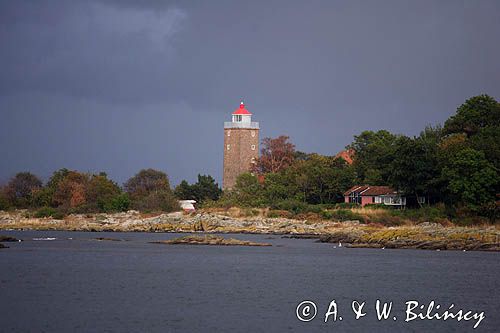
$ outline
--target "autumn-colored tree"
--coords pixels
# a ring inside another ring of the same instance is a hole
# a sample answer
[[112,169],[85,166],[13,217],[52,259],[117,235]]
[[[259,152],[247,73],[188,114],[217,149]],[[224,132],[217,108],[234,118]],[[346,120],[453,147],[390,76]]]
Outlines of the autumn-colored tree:
[[295,159],[295,145],[289,142],[289,136],[280,136],[276,138],[264,138],[262,141],[261,157],[257,159],[252,171],[262,174],[269,173],[275,173],[285,169],[292,165]]
[[77,207],[86,203],[86,188],[88,184],[89,180],[89,176],[85,174],[80,173],[76,171],[68,171],[66,175],[58,182],[52,198],[53,203],[55,206],[59,206],[64,209],[73,208]]
[[33,174],[29,172],[20,172],[13,177],[9,182],[6,187],[5,192],[8,199],[11,205],[20,208],[26,208],[31,205],[32,198],[34,192],[42,187],[42,181],[38,177]]

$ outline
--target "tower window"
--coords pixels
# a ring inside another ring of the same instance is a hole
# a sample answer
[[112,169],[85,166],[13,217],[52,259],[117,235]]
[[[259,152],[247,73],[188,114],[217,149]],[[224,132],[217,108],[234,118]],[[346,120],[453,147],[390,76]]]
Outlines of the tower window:
[[242,120],[242,115],[235,115],[235,122],[241,122]]
[[256,149],[256,146],[255,145],[251,145],[251,149],[254,150]]
[[251,136],[254,137],[255,137],[255,131],[251,131]]
[[229,129],[227,132],[227,136],[229,137],[231,133],[231,132]]
[[230,150],[230,144],[227,144],[227,150]]

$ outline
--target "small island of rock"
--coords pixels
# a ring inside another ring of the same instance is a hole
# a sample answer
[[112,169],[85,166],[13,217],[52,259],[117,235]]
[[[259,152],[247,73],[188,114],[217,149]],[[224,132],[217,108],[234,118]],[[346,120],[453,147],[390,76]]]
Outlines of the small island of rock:
[[170,240],[156,241],[150,243],[165,244],[173,245],[177,244],[198,245],[212,245],[235,246],[273,246],[268,243],[261,243],[242,240],[231,238],[225,238],[220,236],[212,235],[188,235]]

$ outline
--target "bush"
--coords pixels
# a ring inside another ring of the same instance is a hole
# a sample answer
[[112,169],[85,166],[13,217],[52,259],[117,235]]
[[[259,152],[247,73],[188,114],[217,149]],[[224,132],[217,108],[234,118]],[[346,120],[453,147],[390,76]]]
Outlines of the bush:
[[47,217],[51,217],[56,213],[56,209],[51,207],[43,207],[39,209],[34,213],[34,217],[39,218]]
[[341,209],[337,209],[339,210],[335,210],[331,211],[331,218],[332,220],[345,221],[350,221],[357,220],[362,223],[366,222],[365,221],[364,217],[359,214],[353,212],[349,210]]
[[308,204],[300,201],[294,200],[283,200],[285,201],[280,201],[271,206],[271,209],[284,210],[288,211],[294,214],[304,213],[308,212],[310,208]]
[[345,209],[352,208],[359,208],[360,206],[360,205],[355,203],[351,203],[341,202],[343,203],[339,203],[335,204],[335,208],[347,208]]
[[38,218],[51,217],[55,219],[62,219],[64,218],[66,214],[64,212],[51,207],[43,207],[39,209],[34,213],[34,217]]
[[270,218],[291,218],[292,216],[293,215],[289,212],[285,210],[271,210],[267,213],[267,217]]
[[175,211],[180,209],[177,199],[173,195],[171,191],[160,191],[156,192],[153,192],[146,196],[138,199],[132,202],[132,207],[137,210],[149,212],[157,211],[161,211],[168,212]]
[[408,219],[417,222],[438,222],[438,221],[446,218],[447,216],[445,208],[441,204],[436,206],[425,206],[421,208],[414,209],[392,210],[390,212],[392,216],[396,216]]
[[111,199],[110,204],[104,207],[106,212],[119,212],[126,211],[129,209],[130,205],[130,200],[127,194],[123,193],[118,195]]

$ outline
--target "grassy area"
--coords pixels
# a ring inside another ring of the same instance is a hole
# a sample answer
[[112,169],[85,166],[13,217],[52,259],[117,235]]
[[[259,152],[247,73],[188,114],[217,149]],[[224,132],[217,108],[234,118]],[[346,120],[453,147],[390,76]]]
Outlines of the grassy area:
[[363,224],[368,224],[386,226],[392,226],[413,225],[425,222],[436,223],[446,226],[456,225],[463,226],[490,224],[486,218],[478,217],[461,216],[451,219],[447,216],[444,205],[429,206],[425,206],[421,208],[404,209],[400,209],[389,207],[371,205],[366,207],[339,204],[337,205],[313,205],[288,203],[286,204],[278,204],[273,207],[261,208],[236,207],[226,208],[215,208],[215,207],[203,209],[203,211],[221,213],[233,217],[254,217],[283,218],[317,221],[358,221]]

